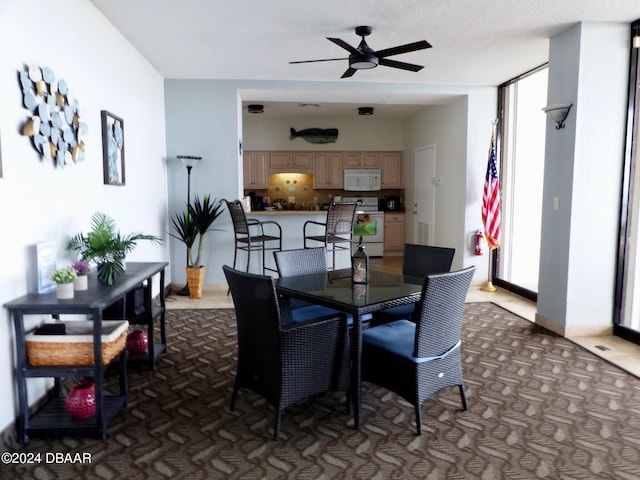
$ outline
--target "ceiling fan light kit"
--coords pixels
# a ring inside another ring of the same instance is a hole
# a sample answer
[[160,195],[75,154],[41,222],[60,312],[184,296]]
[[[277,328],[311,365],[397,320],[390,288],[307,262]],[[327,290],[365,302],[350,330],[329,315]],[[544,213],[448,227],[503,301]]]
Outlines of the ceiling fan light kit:
[[427,41],[423,40],[407,44],[376,51],[370,48],[366,42],[365,37],[371,34],[372,30],[371,26],[359,26],[355,28],[356,35],[360,36],[361,40],[357,48],[355,48],[343,40],[338,38],[327,37],[327,39],[349,52],[348,58],[336,58],[326,59],[297,61],[289,62],[290,64],[319,62],[343,60],[348,60],[348,68],[340,78],[345,78],[353,76],[357,70],[362,70],[375,68],[379,65],[415,72],[421,70],[424,66],[388,59],[387,57],[429,48],[433,47]]

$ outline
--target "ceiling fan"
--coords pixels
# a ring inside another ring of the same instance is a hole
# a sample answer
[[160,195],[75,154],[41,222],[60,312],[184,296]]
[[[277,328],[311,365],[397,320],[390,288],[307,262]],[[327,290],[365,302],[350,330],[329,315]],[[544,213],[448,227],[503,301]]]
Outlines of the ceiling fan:
[[379,65],[417,72],[423,68],[423,66],[388,59],[387,57],[433,47],[427,41],[423,40],[407,44],[376,51],[370,48],[365,41],[365,37],[371,34],[373,28],[369,26],[359,26],[355,28],[356,34],[362,38],[360,43],[356,49],[341,39],[328,37],[326,38],[346,50],[350,53],[348,58],[336,58],[315,60],[293,61],[288,63],[292,64],[342,60],[348,59],[349,63],[349,67],[343,74],[341,78],[351,77],[357,70],[374,68]]

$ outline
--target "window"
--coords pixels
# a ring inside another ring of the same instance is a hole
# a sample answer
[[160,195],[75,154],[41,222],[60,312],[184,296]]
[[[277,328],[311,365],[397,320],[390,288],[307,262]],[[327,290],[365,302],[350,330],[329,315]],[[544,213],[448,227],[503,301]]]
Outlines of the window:
[[500,86],[499,91],[500,133],[498,145],[498,154],[501,161],[502,211],[502,236],[500,249],[496,249],[493,275],[496,284],[535,300],[537,296],[541,229],[546,120],[542,107],[546,105],[548,69],[545,65],[520,76]]
[[640,21],[636,21],[632,26],[631,50],[630,67],[626,151],[625,158],[623,196],[621,216],[620,241],[621,248],[618,257],[616,296],[616,305],[614,315],[614,333],[635,342],[640,343],[640,243],[637,238],[640,233],[640,176],[638,143],[640,107],[640,73],[639,64],[640,48],[633,48],[633,35],[640,35]]

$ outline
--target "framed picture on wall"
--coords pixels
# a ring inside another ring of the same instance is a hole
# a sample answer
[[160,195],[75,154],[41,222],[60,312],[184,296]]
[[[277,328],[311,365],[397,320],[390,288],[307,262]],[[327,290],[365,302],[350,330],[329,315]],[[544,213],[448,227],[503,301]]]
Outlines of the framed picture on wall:
[[103,166],[104,184],[111,185],[125,185],[125,160],[123,119],[107,111],[101,111],[102,129],[103,157]]

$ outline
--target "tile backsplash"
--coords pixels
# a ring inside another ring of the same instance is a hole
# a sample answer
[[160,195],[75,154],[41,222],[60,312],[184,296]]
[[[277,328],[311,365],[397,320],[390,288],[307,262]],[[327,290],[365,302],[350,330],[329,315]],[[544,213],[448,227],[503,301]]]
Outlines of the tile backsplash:
[[272,205],[277,201],[280,201],[292,208],[304,210],[312,210],[315,206],[315,198],[318,199],[318,206],[321,210],[324,205],[330,203],[334,195],[351,196],[374,196],[380,198],[391,195],[403,195],[404,191],[401,189],[384,190],[375,192],[348,192],[341,189],[329,190],[331,189],[319,189],[317,190],[313,188],[313,174],[289,173],[278,173],[269,175],[268,189],[245,189],[244,193],[248,196],[250,192],[255,192],[255,195],[262,196],[264,201]]

